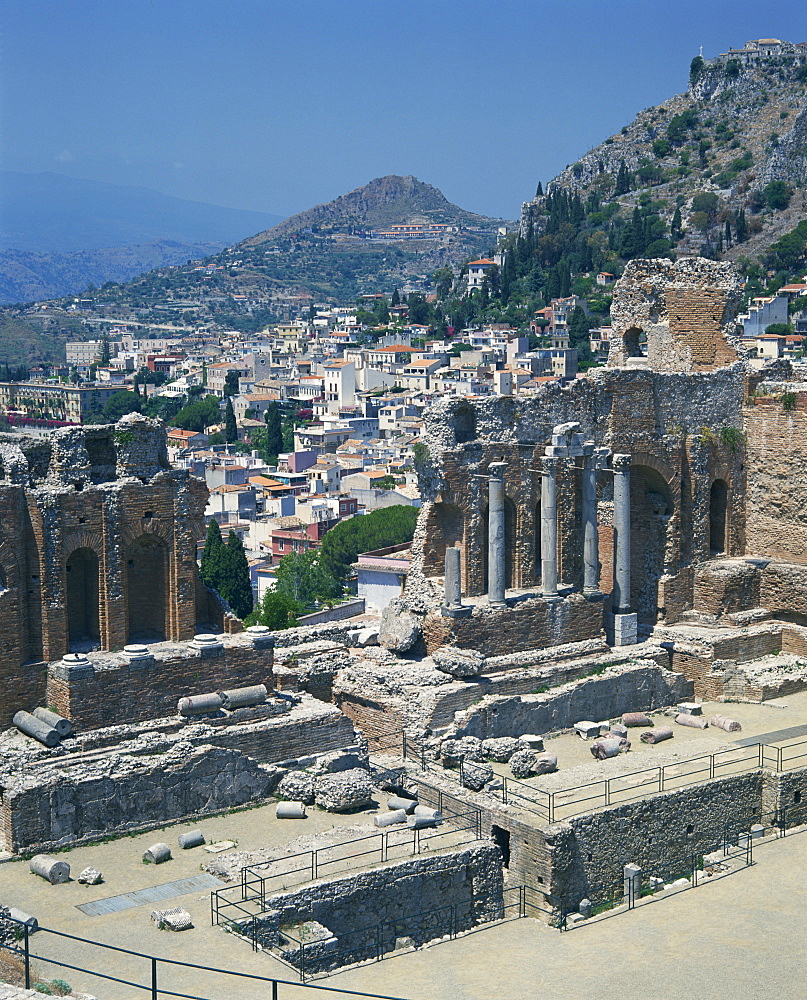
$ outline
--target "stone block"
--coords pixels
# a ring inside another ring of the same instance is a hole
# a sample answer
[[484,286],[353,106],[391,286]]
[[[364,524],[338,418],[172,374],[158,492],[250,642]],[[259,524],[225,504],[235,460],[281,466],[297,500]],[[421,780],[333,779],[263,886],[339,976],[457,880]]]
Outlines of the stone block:
[[181,907],[177,907],[164,910],[156,910],[151,912],[151,920],[161,929],[165,929],[173,931],[179,931],[194,928],[190,914]]
[[575,723],[573,728],[580,738],[585,740],[590,739],[594,739],[600,736],[600,723],[585,720]]
[[300,771],[290,771],[278,784],[276,794],[282,798],[301,802],[311,806],[314,802],[314,789],[315,779],[313,775]]
[[508,762],[515,752],[523,748],[519,740],[511,737],[488,738],[482,741],[480,749],[484,758],[491,761],[502,763]]
[[464,787],[474,791],[481,791],[487,782],[493,778],[493,770],[490,764],[470,761],[463,763],[461,775],[461,782]]
[[518,737],[518,742],[527,748],[538,752],[543,751],[544,747],[543,737],[535,734],[524,734]]
[[330,812],[342,813],[373,805],[373,788],[368,772],[360,767],[355,769],[338,773],[322,775],[315,781],[315,801],[318,806]]
[[694,716],[702,716],[702,705],[694,702],[684,702],[677,705],[679,715],[680,714],[684,714]]
[[82,884],[93,885],[101,884],[103,880],[102,872],[91,867],[86,867],[79,875],[77,881]]
[[638,640],[638,616],[635,612],[626,614],[613,614],[613,620],[614,646],[620,646],[636,644]]

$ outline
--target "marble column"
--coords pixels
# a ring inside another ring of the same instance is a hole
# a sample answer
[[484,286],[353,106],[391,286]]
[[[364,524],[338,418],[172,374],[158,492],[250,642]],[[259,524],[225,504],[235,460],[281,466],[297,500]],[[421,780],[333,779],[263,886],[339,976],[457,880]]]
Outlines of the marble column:
[[491,606],[505,608],[505,593],[506,549],[504,488],[503,473],[507,463],[498,462],[490,464],[488,468],[489,477],[488,545],[488,601]]
[[599,589],[599,566],[598,543],[596,486],[597,465],[593,445],[586,445],[582,473],[582,518],[584,554],[584,570],[583,589],[585,594],[597,593]]
[[613,454],[612,465],[614,473],[614,574],[613,609],[615,614],[629,614],[631,601],[630,590],[631,586],[630,573],[631,554],[630,539],[630,472],[631,456],[623,454]]
[[552,598],[558,596],[557,583],[557,474],[558,458],[544,456],[541,460],[542,468],[541,516],[542,593],[544,597]]
[[445,553],[444,601],[447,609],[454,610],[461,608],[461,556],[460,549],[456,547],[447,547]]

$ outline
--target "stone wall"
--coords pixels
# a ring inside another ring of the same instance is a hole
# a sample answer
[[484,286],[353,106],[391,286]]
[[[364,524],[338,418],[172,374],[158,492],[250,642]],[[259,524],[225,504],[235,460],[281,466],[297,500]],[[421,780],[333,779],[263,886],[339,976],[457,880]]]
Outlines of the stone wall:
[[89,654],[87,665],[73,666],[60,661],[50,665],[48,672],[47,701],[60,714],[71,720],[76,728],[88,729],[120,723],[129,723],[176,714],[179,697],[262,684],[271,690],[273,686],[273,649],[254,649],[250,640],[242,635],[225,638],[223,648],[216,651],[198,651],[183,644],[161,644],[148,647],[153,654],[149,659],[129,661],[126,657],[109,654]]
[[459,735],[474,736],[483,739],[507,736],[517,737],[527,733],[543,734],[570,728],[581,719],[600,720],[611,719],[629,711],[653,710],[685,699],[690,694],[690,686],[681,676],[654,665],[637,663],[623,666],[606,668],[600,675],[581,679],[541,693],[513,696],[488,696],[479,704],[456,716],[456,723]]
[[323,955],[317,963],[313,947],[304,965],[310,973],[378,956],[377,924],[383,925],[380,931],[385,948],[391,950],[397,937],[409,937],[417,947],[455,931],[467,930],[503,915],[503,881],[500,854],[494,845],[481,843],[461,850],[414,858],[331,880],[322,880],[296,891],[273,895],[266,902],[273,912],[260,919],[258,939],[269,946],[276,944],[279,929],[314,920],[325,926],[337,939],[336,949],[344,949],[343,954]]

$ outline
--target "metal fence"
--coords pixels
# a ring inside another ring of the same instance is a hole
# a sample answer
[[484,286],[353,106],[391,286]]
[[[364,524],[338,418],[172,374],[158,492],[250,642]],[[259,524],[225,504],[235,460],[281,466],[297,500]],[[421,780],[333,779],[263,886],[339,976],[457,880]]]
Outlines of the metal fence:
[[[241,1000],[336,1000],[340,998],[357,998],[367,1000],[401,1000],[385,995],[316,985],[174,960],[118,947],[42,927],[33,932],[26,924],[16,922],[18,942],[5,950],[18,957],[25,989],[36,987],[38,979],[50,979],[52,969],[71,976],[76,989],[91,990],[113,1000],[142,996],[148,1000],[166,1000],[171,997],[186,1000],[219,1000],[223,997],[237,997]],[[205,993],[197,992],[200,981],[204,983]]]
[[[501,787],[485,788],[486,792],[506,804],[511,804],[550,823],[577,815],[598,807],[633,801],[654,793],[676,790],[721,776],[746,774],[765,768],[782,773],[807,765],[807,738],[792,743],[776,746],[759,743],[748,746],[729,746],[714,752],[610,777],[599,781],[547,791],[521,780],[506,776],[499,777]],[[371,753],[377,757],[387,753],[394,753],[418,764],[423,772],[451,773],[437,764],[423,740],[416,739],[401,730],[372,740]],[[461,785],[465,774],[462,762],[458,772]]]

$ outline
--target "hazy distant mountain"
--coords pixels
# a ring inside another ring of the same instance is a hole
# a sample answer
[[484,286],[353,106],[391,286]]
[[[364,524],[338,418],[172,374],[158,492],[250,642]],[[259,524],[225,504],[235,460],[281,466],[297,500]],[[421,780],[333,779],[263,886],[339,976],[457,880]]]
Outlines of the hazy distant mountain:
[[0,170],[0,248],[44,253],[95,250],[111,247],[129,247],[161,239],[190,244],[207,243],[230,244],[277,223],[281,217],[258,212],[243,211],[172,197],[146,188],[118,185],[79,179],[53,173],[27,174]]
[[370,229],[383,228],[393,224],[425,222],[450,224],[473,228],[494,228],[501,221],[466,211],[449,202],[438,189],[411,176],[388,175],[374,180],[363,186],[328,203],[319,205],[290,217],[267,231],[261,232],[244,241],[244,245],[250,246],[309,229],[326,233],[330,230],[347,228]]

